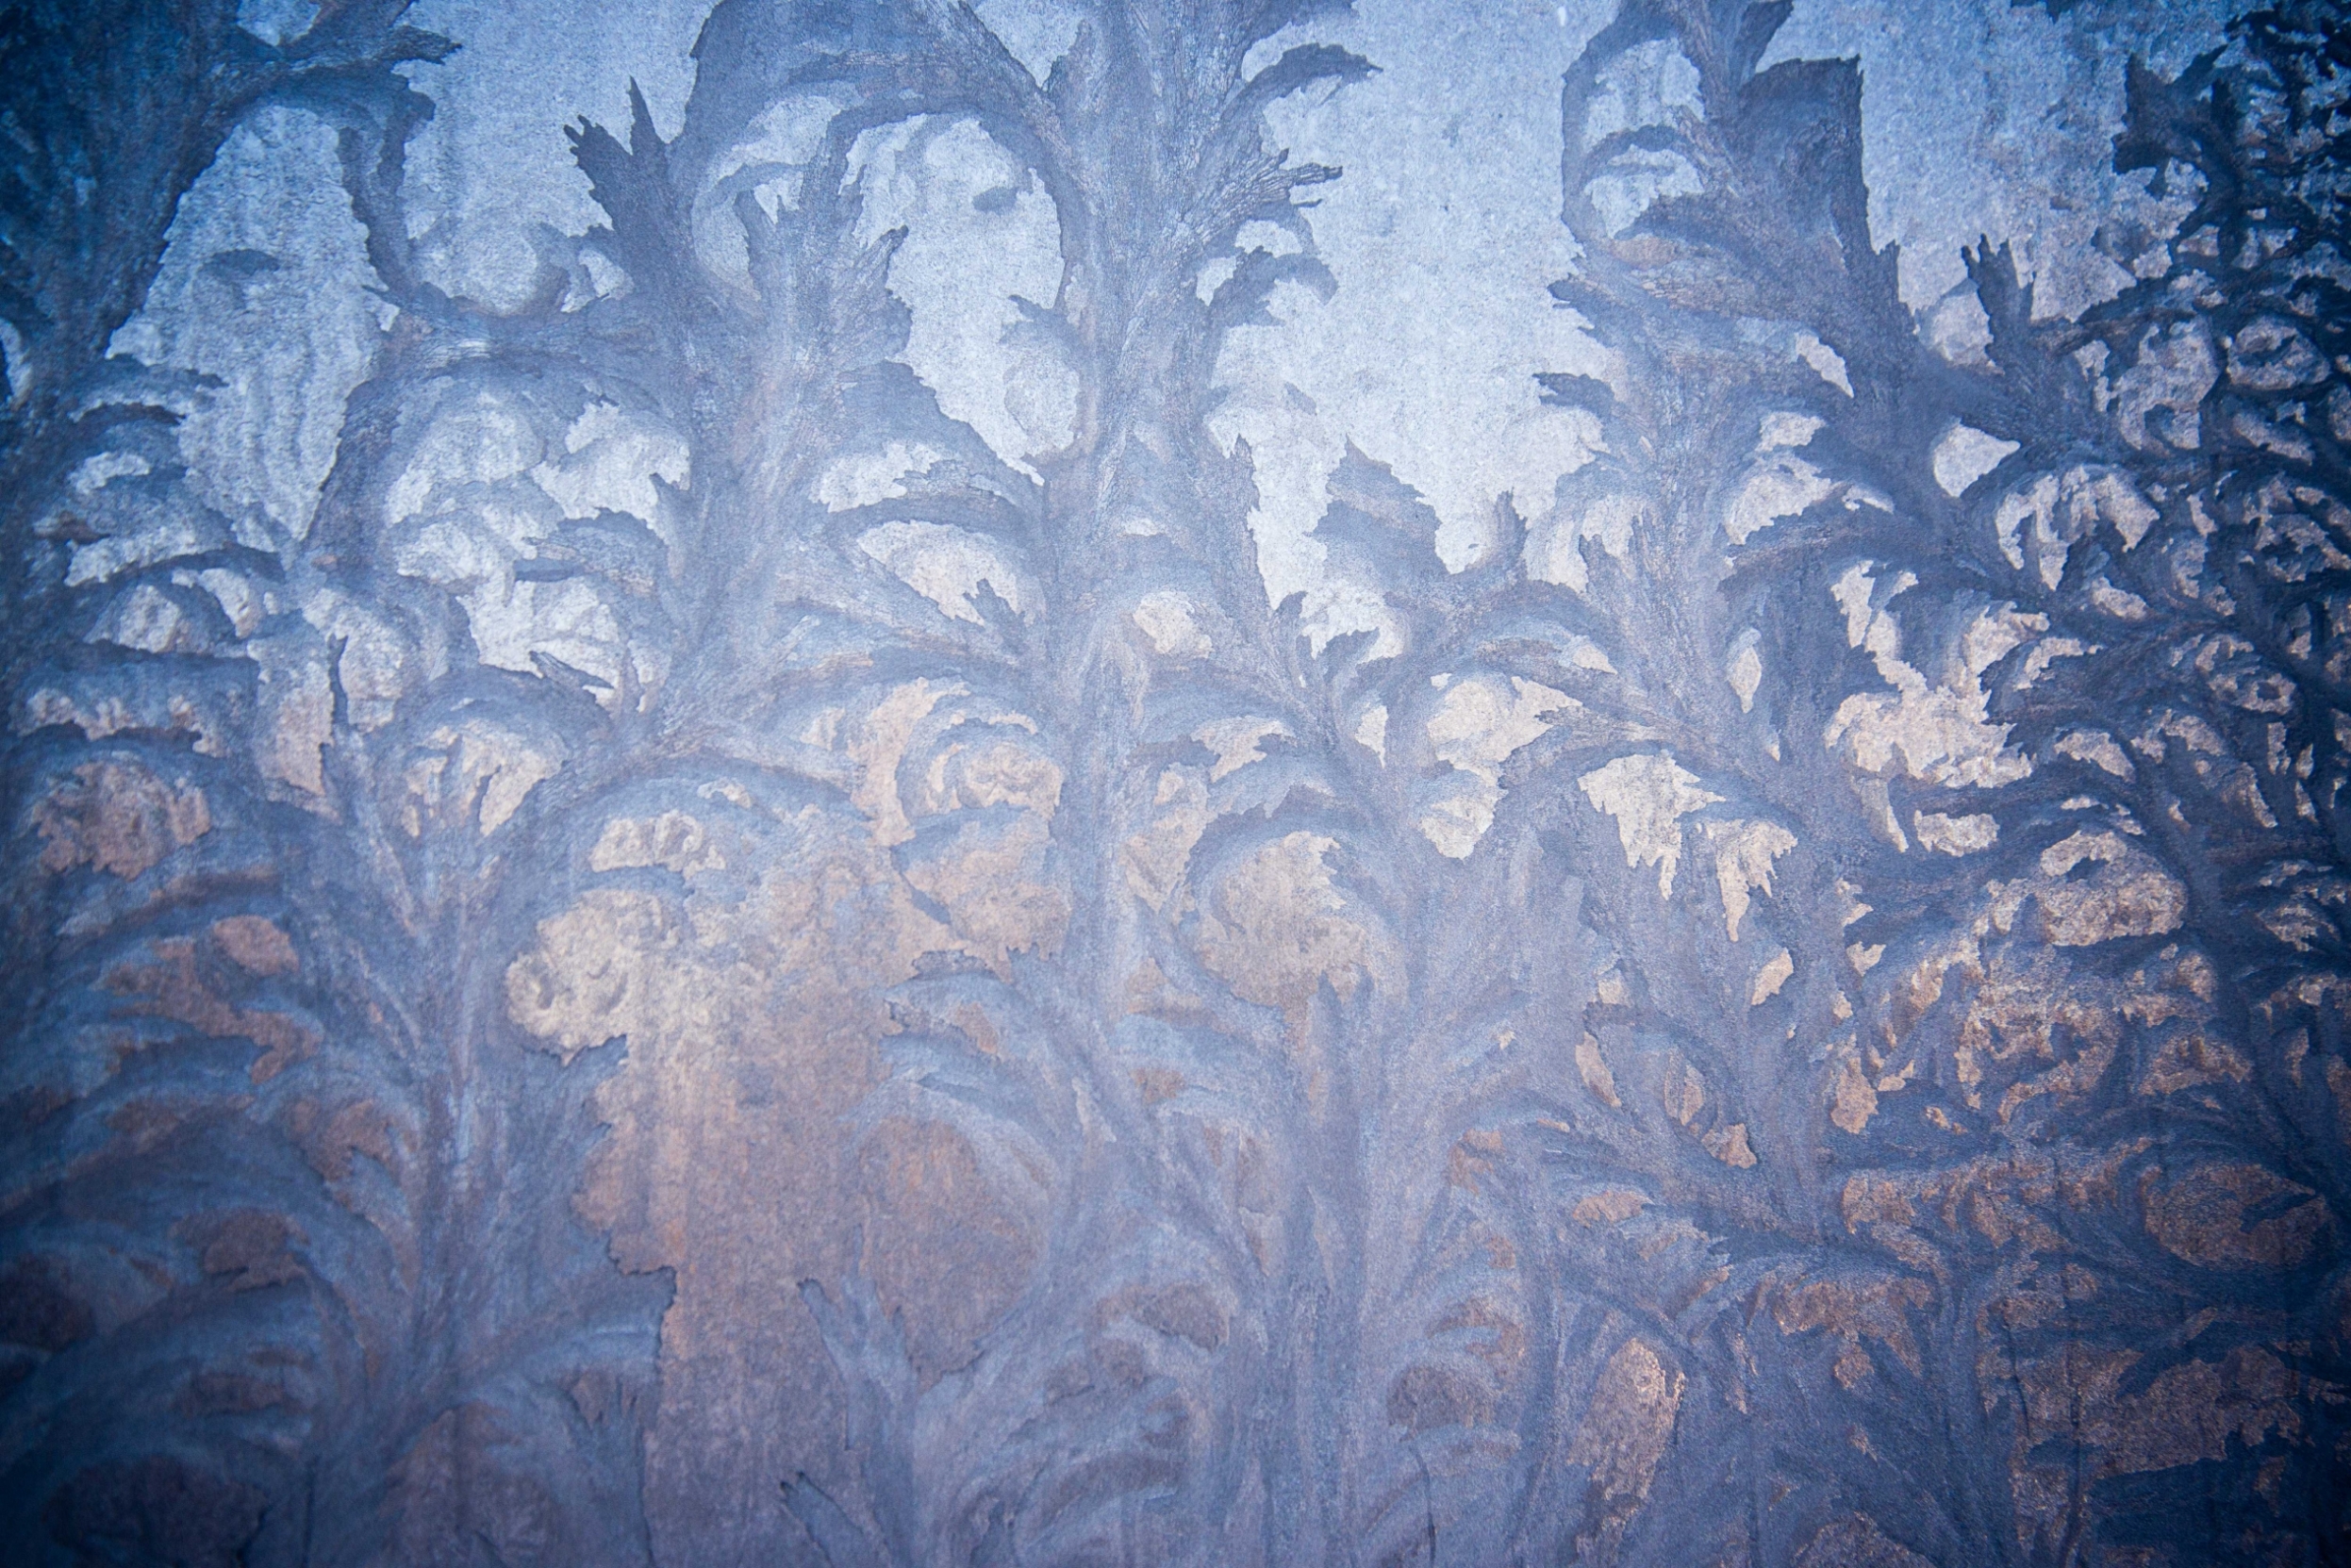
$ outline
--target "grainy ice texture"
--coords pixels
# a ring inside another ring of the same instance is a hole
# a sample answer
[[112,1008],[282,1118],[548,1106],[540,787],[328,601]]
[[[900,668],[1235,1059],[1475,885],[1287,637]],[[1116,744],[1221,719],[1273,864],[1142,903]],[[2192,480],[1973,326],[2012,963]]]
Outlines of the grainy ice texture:
[[6,654],[0,1091],[0,1560],[48,1565],[1655,1564],[1659,1568],[2142,1568],[2351,1562],[2351,19],[2338,3],[1235,0],[0,1],[0,644]]

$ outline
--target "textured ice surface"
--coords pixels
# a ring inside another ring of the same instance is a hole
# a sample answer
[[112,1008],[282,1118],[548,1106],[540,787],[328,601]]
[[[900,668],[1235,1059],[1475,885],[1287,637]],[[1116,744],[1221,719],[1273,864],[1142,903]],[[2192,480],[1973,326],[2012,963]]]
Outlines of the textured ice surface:
[[426,279],[451,293],[509,309],[527,299],[541,263],[538,241],[544,229],[577,234],[600,216],[563,136],[564,126],[583,119],[624,124],[632,81],[643,91],[664,134],[675,136],[695,74],[690,50],[709,6],[702,0],[647,0],[587,16],[562,0],[510,5],[506,0],[425,0],[408,11],[407,22],[455,40],[462,51],[444,63],[412,68],[413,80],[433,99],[435,114],[406,149],[413,175],[403,187],[406,228]]
[[2094,2],[2044,8],[1989,0],[1824,0],[1796,8],[1765,59],[1853,56],[1864,75],[1864,167],[1874,238],[1902,246],[1902,295],[1914,307],[1927,308],[1964,281],[1957,252],[1981,236],[2017,242],[2042,310],[2068,315],[2126,287],[2137,248],[2123,256],[2097,242],[2101,230],[2153,224],[2142,176],[2116,174],[2107,155],[2123,117],[2125,65],[2135,54],[2167,74],[2225,42],[2229,0],[2170,0],[2159,6]]
[[181,202],[169,247],[141,312],[114,338],[115,352],[216,379],[218,384],[190,393],[179,442],[203,498],[232,519],[258,514],[274,535],[297,541],[307,532],[341,433],[347,397],[364,373],[391,311],[377,295],[359,224],[339,191],[334,126],[295,108],[264,108],[237,129]]
[[596,7],[437,0],[84,0],[0,23],[0,520],[8,552],[0,1160],[0,1557],[44,1564],[1598,1564],[1732,1568],[2102,1568],[2339,1561],[2351,1536],[2351,303],[2341,3],[1671,0],[727,0]]

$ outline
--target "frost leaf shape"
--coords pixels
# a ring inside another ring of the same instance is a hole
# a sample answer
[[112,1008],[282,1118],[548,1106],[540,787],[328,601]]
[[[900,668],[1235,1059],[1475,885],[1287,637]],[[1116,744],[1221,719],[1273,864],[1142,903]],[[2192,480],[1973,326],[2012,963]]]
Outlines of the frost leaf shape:
[[[1468,856],[1493,822],[1495,809],[1502,795],[1500,765],[1541,735],[1548,726],[1549,717],[1570,702],[1565,693],[1521,677],[1511,677],[1507,685],[1498,678],[1480,676],[1449,683],[1424,730],[1436,758],[1466,778],[1441,797],[1420,817],[1419,829],[1441,852],[1455,860]],[[1579,664],[1595,658],[1604,668],[1606,659],[1587,639],[1575,652]]]
[[1623,756],[1578,778],[1579,786],[1596,808],[1615,818],[1628,868],[1658,865],[1660,896],[1669,898],[1682,848],[1680,818],[1724,799],[1697,786],[1699,778],[1680,767],[1668,752]]
[[1913,829],[1917,841],[1922,848],[1956,857],[1978,852],[1990,848],[1998,841],[1997,820],[1985,813],[1962,816],[1921,812],[1913,814]]
[[[2037,861],[2037,875],[1993,886],[1992,923],[2003,931],[2010,929],[2028,897],[2037,903],[2049,941],[2061,947],[2087,946],[2121,937],[2162,934],[2179,928],[2188,907],[2188,888],[2150,855],[2113,832],[2084,830],[2046,848]],[[2094,867],[2086,877],[2074,874],[2084,866]]]
[[1671,1437],[1686,1384],[1684,1375],[1665,1364],[1651,1345],[1638,1338],[1626,1340],[1604,1366],[1567,1451],[1567,1461],[1589,1467],[1593,1498],[1578,1545],[1585,1553],[1603,1543],[1613,1548],[1647,1496]]
[[1020,574],[990,541],[969,531],[944,524],[893,520],[869,529],[857,539],[861,551],[877,561],[951,618],[976,625],[985,623],[972,600],[984,583],[1017,612],[1029,613],[1035,591],[1024,585]]
[[1937,485],[1954,500],[1963,495],[1975,483],[1995,470],[2007,456],[2020,450],[2020,443],[1996,437],[1964,423],[1954,423],[1936,443],[1929,457]]
[[1770,895],[1773,862],[1797,845],[1796,835],[1781,826],[1763,819],[1705,823],[1704,832],[1714,849],[1717,879],[1725,915],[1726,933],[1735,943],[1753,894]]
[[1979,677],[1995,661],[2045,626],[2012,612],[1978,615],[1962,636],[1960,654],[1945,682],[1934,683],[1901,656],[1901,627],[1883,602],[1912,587],[1916,579],[1908,572],[1896,573],[1881,590],[1868,563],[1849,567],[1831,590],[1846,616],[1848,643],[1871,653],[1879,676],[1896,688],[1895,694],[1857,693],[1844,699],[1822,734],[1829,751],[1843,750],[1863,771],[1883,778],[1896,773],[1947,786],[1993,787],[2028,776],[2031,760],[2007,745],[2011,727],[1989,719],[1990,701]]

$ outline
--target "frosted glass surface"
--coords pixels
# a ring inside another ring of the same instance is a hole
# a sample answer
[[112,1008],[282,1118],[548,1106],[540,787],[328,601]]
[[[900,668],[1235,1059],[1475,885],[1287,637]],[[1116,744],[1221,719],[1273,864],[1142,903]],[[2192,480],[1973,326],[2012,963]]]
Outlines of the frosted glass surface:
[[2351,23],[2338,0],[671,0],[600,8],[537,0],[29,0],[0,8],[0,523],[6,526],[6,1034],[0,1110],[0,1557],[35,1565],[1655,1564],[1655,1568],[2097,1568],[2340,1562],[2351,1549]]

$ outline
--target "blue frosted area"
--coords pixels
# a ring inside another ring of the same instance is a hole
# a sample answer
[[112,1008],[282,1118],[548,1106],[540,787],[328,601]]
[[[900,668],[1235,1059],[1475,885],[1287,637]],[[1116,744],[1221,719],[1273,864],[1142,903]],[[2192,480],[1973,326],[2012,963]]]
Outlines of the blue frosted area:
[[6,652],[0,1089],[0,1560],[41,1568],[1592,1564],[1638,1568],[2300,1568],[2351,1551],[2351,19],[2340,0],[23,0],[0,7],[0,650]]

